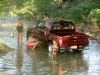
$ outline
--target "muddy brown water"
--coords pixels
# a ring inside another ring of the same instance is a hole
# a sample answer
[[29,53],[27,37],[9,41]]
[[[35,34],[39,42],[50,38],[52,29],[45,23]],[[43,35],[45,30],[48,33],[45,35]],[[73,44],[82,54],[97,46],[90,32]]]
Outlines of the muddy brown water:
[[[25,45],[24,47],[24,44],[26,40],[25,34],[24,33],[23,40],[23,45],[20,47],[18,47],[16,39],[16,34],[14,37],[10,37],[10,34],[14,27],[14,25],[18,18],[5,17],[4,19],[2,18],[0,18],[0,20],[4,20],[3,27],[1,31],[0,29],[1,37],[4,41],[4,43],[10,47],[14,48],[15,49],[11,51],[6,54],[7,55],[0,56],[0,75],[100,75],[100,43],[99,43],[95,40],[90,40],[90,42],[89,46],[90,46],[88,50],[85,50],[81,52],[77,52],[73,53],[69,51],[65,53],[66,52],[57,53],[57,55],[56,59],[52,60],[51,55],[52,54],[48,52],[47,47],[43,46],[41,48],[37,47],[37,48],[33,50],[29,49],[26,49]],[[23,22],[25,30],[25,33],[28,26],[33,26],[34,22],[33,21],[29,21],[24,19]]]

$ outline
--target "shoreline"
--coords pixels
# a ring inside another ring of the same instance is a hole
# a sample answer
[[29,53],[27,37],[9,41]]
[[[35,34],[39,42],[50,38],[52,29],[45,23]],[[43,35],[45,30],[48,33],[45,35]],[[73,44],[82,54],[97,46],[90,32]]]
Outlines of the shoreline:
[[12,48],[6,45],[7,44],[4,44],[0,45],[0,56],[7,54],[9,52],[14,50],[14,48]]

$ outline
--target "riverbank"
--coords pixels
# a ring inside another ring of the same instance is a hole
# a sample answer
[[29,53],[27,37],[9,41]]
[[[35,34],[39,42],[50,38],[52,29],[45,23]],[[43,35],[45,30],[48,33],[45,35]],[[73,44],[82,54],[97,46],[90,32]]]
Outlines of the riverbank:
[[80,32],[84,33],[90,36],[90,40],[98,40],[96,41],[100,42],[100,28],[97,23],[91,22],[92,23],[88,22],[86,23],[79,23],[75,24],[76,29],[79,33]]
[[0,45],[0,56],[4,55],[13,50],[15,49],[13,48],[12,48],[6,45],[7,44],[4,44]]

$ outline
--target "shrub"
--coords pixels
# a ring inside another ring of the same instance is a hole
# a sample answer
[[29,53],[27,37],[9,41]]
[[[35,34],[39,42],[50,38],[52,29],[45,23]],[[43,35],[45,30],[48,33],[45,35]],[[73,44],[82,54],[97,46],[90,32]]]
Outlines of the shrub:
[[100,9],[94,9],[93,11],[92,9],[88,16],[89,19],[96,21],[96,22],[98,25],[99,27],[100,25]]

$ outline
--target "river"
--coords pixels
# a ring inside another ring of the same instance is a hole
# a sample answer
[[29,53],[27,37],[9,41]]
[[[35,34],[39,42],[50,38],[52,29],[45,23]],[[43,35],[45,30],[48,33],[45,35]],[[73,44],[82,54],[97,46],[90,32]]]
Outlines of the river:
[[[1,30],[0,31],[0,32],[2,36],[1,38],[5,41],[3,42],[10,47],[14,48],[14,50],[7,53],[6,55],[0,56],[0,75],[100,75],[100,43],[96,40],[90,40],[89,47],[89,49],[85,50],[84,50],[81,52],[69,52],[71,51],[65,52],[57,53],[57,55],[56,59],[53,60],[51,56],[51,53],[48,52],[47,47],[44,46],[40,47],[42,48],[38,47],[35,49],[34,50],[28,49],[24,46],[26,39],[25,33],[24,32],[23,39],[23,43],[22,47],[18,47],[17,43],[16,34],[14,34],[14,37],[11,37],[10,34],[12,32],[16,22],[18,18],[4,17],[5,18],[0,18],[0,21],[3,21],[2,25],[3,25]],[[23,19],[23,23],[25,31],[26,32],[28,26],[34,26],[35,24],[35,22],[33,21],[29,21],[25,19]]]

